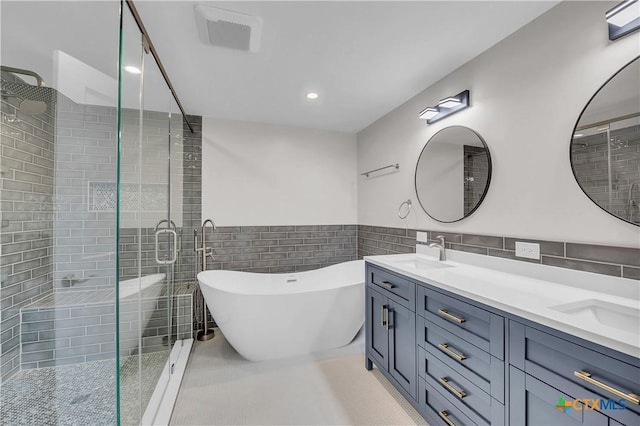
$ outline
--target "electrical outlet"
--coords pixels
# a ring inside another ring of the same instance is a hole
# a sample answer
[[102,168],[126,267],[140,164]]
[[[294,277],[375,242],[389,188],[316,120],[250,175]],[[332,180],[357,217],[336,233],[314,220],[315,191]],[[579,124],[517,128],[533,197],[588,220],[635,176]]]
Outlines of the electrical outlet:
[[420,242],[425,243],[428,241],[428,233],[426,232],[417,231],[416,234],[416,241]]
[[515,256],[527,258],[532,259],[540,259],[540,245],[537,243],[531,243],[515,241]]

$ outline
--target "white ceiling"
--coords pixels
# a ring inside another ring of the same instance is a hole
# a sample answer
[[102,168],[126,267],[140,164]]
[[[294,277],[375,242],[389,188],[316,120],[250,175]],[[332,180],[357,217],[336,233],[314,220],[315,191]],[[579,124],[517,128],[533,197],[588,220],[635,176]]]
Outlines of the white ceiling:
[[[557,1],[389,1],[259,2],[151,1],[135,0],[138,10],[187,113],[221,118],[351,132],[357,132],[392,110],[555,5]],[[69,1],[56,2],[4,1],[0,2],[2,23],[1,64],[37,70],[50,83],[53,77],[52,53],[58,48],[114,79],[117,53],[117,2]],[[260,50],[255,54],[202,44],[198,36],[194,8],[195,4],[206,4],[262,17],[263,25]],[[139,46],[133,22],[126,22],[125,59],[138,56]],[[305,92],[313,90],[321,96],[314,103],[304,98]],[[452,93],[442,93],[442,97],[454,94],[471,87],[459,87]],[[125,96],[134,101],[138,96],[129,89]]]
[[[353,132],[359,131],[546,11],[558,3],[546,1],[400,1],[250,2],[220,2],[188,1],[162,3],[137,1],[137,7],[186,110],[190,113],[223,118]],[[195,4],[205,4],[261,17],[263,24],[260,50],[256,53],[243,52],[203,44],[198,37],[194,9]],[[303,97],[307,91],[319,92],[320,98],[313,103]]]

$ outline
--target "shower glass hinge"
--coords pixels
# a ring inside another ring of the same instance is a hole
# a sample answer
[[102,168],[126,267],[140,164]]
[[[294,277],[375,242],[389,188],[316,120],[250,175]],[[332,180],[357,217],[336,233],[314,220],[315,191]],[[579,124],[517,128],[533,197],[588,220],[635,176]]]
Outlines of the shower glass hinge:
[[176,364],[172,363],[170,369],[170,374],[173,374],[175,369],[175,365]]

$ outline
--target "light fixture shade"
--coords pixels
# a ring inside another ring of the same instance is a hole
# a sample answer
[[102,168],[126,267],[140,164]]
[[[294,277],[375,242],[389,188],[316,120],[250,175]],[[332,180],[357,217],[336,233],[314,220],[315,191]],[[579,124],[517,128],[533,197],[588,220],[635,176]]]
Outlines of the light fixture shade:
[[439,112],[437,108],[433,107],[428,107],[424,109],[424,110],[420,112],[419,117],[421,119],[430,119],[437,115]]
[[427,124],[431,124],[452,114],[470,106],[469,99],[470,93],[468,89],[456,95],[448,97],[440,100],[437,106],[429,107],[426,108],[419,113],[419,119],[426,119]]
[[605,13],[605,15],[608,25],[609,35],[609,39],[613,41],[639,29],[640,27],[640,0],[626,0]]
[[442,100],[438,103],[438,107],[449,108],[447,109],[453,108],[460,105],[461,103],[460,99],[456,97],[449,97]]

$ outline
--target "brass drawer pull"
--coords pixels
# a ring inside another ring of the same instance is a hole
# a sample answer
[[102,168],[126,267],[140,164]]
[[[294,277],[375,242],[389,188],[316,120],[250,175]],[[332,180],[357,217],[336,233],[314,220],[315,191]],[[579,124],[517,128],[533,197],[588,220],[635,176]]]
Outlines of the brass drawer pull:
[[464,354],[461,354],[456,352],[449,348],[449,345],[446,343],[442,343],[437,346],[441,349],[441,350],[448,354],[459,361],[462,361],[467,358]]
[[438,413],[441,418],[450,426],[457,426],[448,418],[449,414],[445,411],[443,410]]
[[445,387],[456,396],[461,399],[467,396],[465,392],[457,389],[450,384],[447,378],[440,378],[439,381]]
[[386,326],[386,330],[389,330],[390,328],[390,320],[389,313],[390,311],[388,307],[385,307],[386,316],[386,320],[385,322]]
[[465,322],[466,321],[464,318],[456,316],[451,314],[446,310],[441,309],[437,311],[440,315],[446,318],[456,322],[460,324]]
[[640,405],[640,396],[636,395],[632,393],[625,393],[608,385],[601,382],[597,380],[593,379],[591,374],[585,371],[579,370],[578,371],[574,371],[574,375],[579,378],[602,389],[611,393],[632,403],[636,405]]
[[396,287],[395,285],[390,283],[387,281],[381,281],[380,284],[381,285],[386,288],[390,290]]

